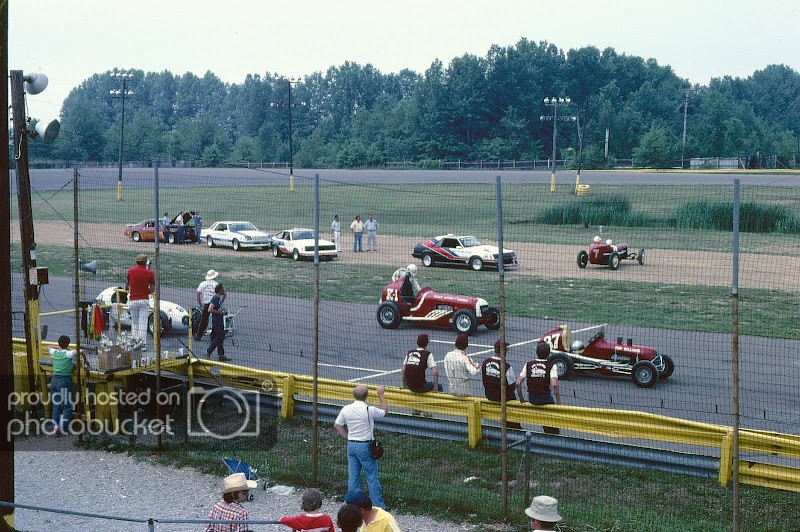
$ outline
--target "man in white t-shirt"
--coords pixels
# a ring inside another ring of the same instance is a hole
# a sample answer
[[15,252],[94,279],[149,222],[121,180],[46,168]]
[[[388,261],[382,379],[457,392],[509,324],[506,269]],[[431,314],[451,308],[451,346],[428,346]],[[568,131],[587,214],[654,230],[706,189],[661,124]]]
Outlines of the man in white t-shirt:
[[[215,289],[218,283],[216,279],[218,276],[218,272],[212,269],[207,272],[204,281],[200,283],[196,290],[197,304],[202,307],[202,316],[195,333],[195,340],[200,341],[207,328],[209,317],[209,313],[208,309],[211,301],[215,294]],[[223,303],[227,294],[224,291],[220,298]]]

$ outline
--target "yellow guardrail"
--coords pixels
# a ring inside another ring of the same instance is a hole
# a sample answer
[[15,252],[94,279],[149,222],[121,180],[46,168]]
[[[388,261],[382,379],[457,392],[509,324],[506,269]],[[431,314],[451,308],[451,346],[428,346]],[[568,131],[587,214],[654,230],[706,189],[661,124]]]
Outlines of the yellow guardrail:
[[[719,483],[726,486],[732,478],[733,432],[732,427],[691,421],[643,412],[557,405],[537,406],[514,401],[507,403],[507,421],[556,427],[585,434],[599,435],[609,438],[664,442],[720,449]],[[312,377],[239,366],[191,357],[186,359],[169,359],[162,361],[162,371],[187,376],[191,385],[194,378],[211,379],[230,386],[282,394],[281,415],[286,419],[293,415],[295,397],[313,397]],[[468,425],[468,444],[475,447],[482,438],[483,421],[501,421],[500,404],[482,398],[454,396],[446,393],[428,393],[423,396],[395,387],[386,387],[386,397],[392,409],[410,409],[441,415],[463,417]],[[796,460],[800,459],[800,436],[756,430],[739,429],[740,454],[780,457]],[[739,480],[744,483],[800,492],[800,468],[739,459]],[[345,403],[352,400],[353,383],[322,378],[317,380],[317,396],[321,399]],[[112,386],[107,374],[93,371],[87,376],[90,383]],[[127,378],[143,369],[114,372],[112,379],[119,385],[127,386]],[[96,412],[96,418],[107,417],[116,424],[117,412],[112,410]],[[40,385],[46,390],[46,369],[36,364],[36,371],[41,372]],[[15,341],[15,355],[24,355],[24,341]],[[366,385],[373,393],[376,385]],[[153,371],[151,366],[143,371]],[[25,364],[17,364],[20,370]]]

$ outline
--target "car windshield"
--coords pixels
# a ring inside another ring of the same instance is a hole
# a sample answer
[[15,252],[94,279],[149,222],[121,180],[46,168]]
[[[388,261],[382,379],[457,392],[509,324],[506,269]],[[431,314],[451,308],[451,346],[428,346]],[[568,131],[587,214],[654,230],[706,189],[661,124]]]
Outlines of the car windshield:
[[294,232],[292,235],[292,239],[295,240],[302,240],[307,239],[309,240],[314,239],[314,235],[313,231],[297,231],[299,232]]
[[462,246],[466,247],[470,247],[483,245],[483,242],[479,239],[473,236],[467,236],[461,238]]
[[248,231],[256,231],[258,230],[253,224],[248,222],[232,224],[230,226],[230,230],[235,232]]

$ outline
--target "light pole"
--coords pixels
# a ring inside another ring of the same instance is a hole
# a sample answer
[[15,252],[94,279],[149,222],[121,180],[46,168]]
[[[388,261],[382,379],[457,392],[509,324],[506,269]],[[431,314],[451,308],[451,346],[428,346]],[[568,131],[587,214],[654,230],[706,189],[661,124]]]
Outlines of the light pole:
[[[288,113],[288,134],[289,156],[289,181],[290,191],[294,191],[293,160],[293,146],[292,123],[292,85],[298,84],[302,82],[300,76],[294,76],[287,78],[276,74],[275,79],[286,81],[288,89],[288,101],[286,105]],[[271,103],[270,105],[273,106],[280,107],[280,104]]]
[[110,90],[109,92],[112,98],[116,98],[120,99],[122,103],[121,112],[120,141],[119,142],[119,165],[117,191],[117,200],[122,201],[122,173],[123,157],[124,135],[125,105],[125,100],[130,98],[134,92],[127,90],[127,82],[132,80],[133,74],[122,71],[111,73],[111,77],[122,82],[122,90]]
[[555,192],[556,188],[555,182],[557,150],[557,124],[558,120],[565,120],[563,121],[575,120],[575,116],[565,117],[558,117],[558,109],[560,106],[569,105],[571,102],[570,98],[559,98],[553,97],[551,98],[545,98],[543,101],[545,105],[553,108],[553,115],[541,115],[539,120],[552,120],[554,124],[553,129],[552,159],[551,188],[551,192]]

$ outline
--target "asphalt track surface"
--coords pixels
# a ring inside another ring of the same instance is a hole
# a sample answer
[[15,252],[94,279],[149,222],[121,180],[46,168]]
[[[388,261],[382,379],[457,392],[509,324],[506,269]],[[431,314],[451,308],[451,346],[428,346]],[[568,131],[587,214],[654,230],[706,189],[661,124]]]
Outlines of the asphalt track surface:
[[[560,384],[564,404],[641,411],[696,421],[732,426],[732,376],[730,335],[610,325],[605,328],[607,337],[633,338],[635,344],[652,345],[673,358],[675,365],[674,375],[648,389],[637,388],[628,377],[605,377],[584,374]],[[427,332],[431,339],[431,349],[440,367],[441,382],[447,384],[441,363],[447,351],[451,350],[454,334],[451,329],[424,329],[406,324],[395,330],[382,330],[375,318],[376,305],[334,302],[320,302],[319,377],[399,387],[401,383],[399,368],[406,350],[412,348],[419,332]],[[226,339],[226,352],[234,364],[306,375],[313,374],[313,301],[253,294],[229,293],[228,299],[247,306],[236,318],[234,335]],[[774,365],[766,366],[760,362],[774,353],[800,353],[800,341],[741,336],[739,346],[741,427],[797,434],[800,399],[794,391],[800,379],[800,360],[795,358],[776,370]],[[532,356],[535,338],[559,324],[556,320],[510,317],[506,320],[506,336],[512,344],[509,350],[509,360],[517,371]],[[73,279],[51,278],[40,299],[40,312],[66,309],[73,298]],[[489,355],[499,334],[481,327],[471,338],[468,353],[478,362]],[[75,335],[74,319],[70,314],[43,318],[48,327],[48,340],[56,340],[60,334]],[[194,291],[162,288],[162,298],[189,307],[194,304]],[[168,335],[162,338],[162,350],[176,351],[180,347],[189,347],[188,336]],[[84,294],[97,294],[106,286],[85,278]],[[21,317],[15,316],[13,336],[22,338]],[[203,356],[207,343],[205,339],[192,347],[198,356]],[[13,309],[22,309],[21,294],[14,292]],[[331,316],[335,316],[337,334],[328,334]],[[474,382],[474,395],[483,396],[480,381]],[[571,324],[574,329],[595,324]],[[288,319],[299,315],[305,319]],[[341,335],[342,330],[353,333]]]

